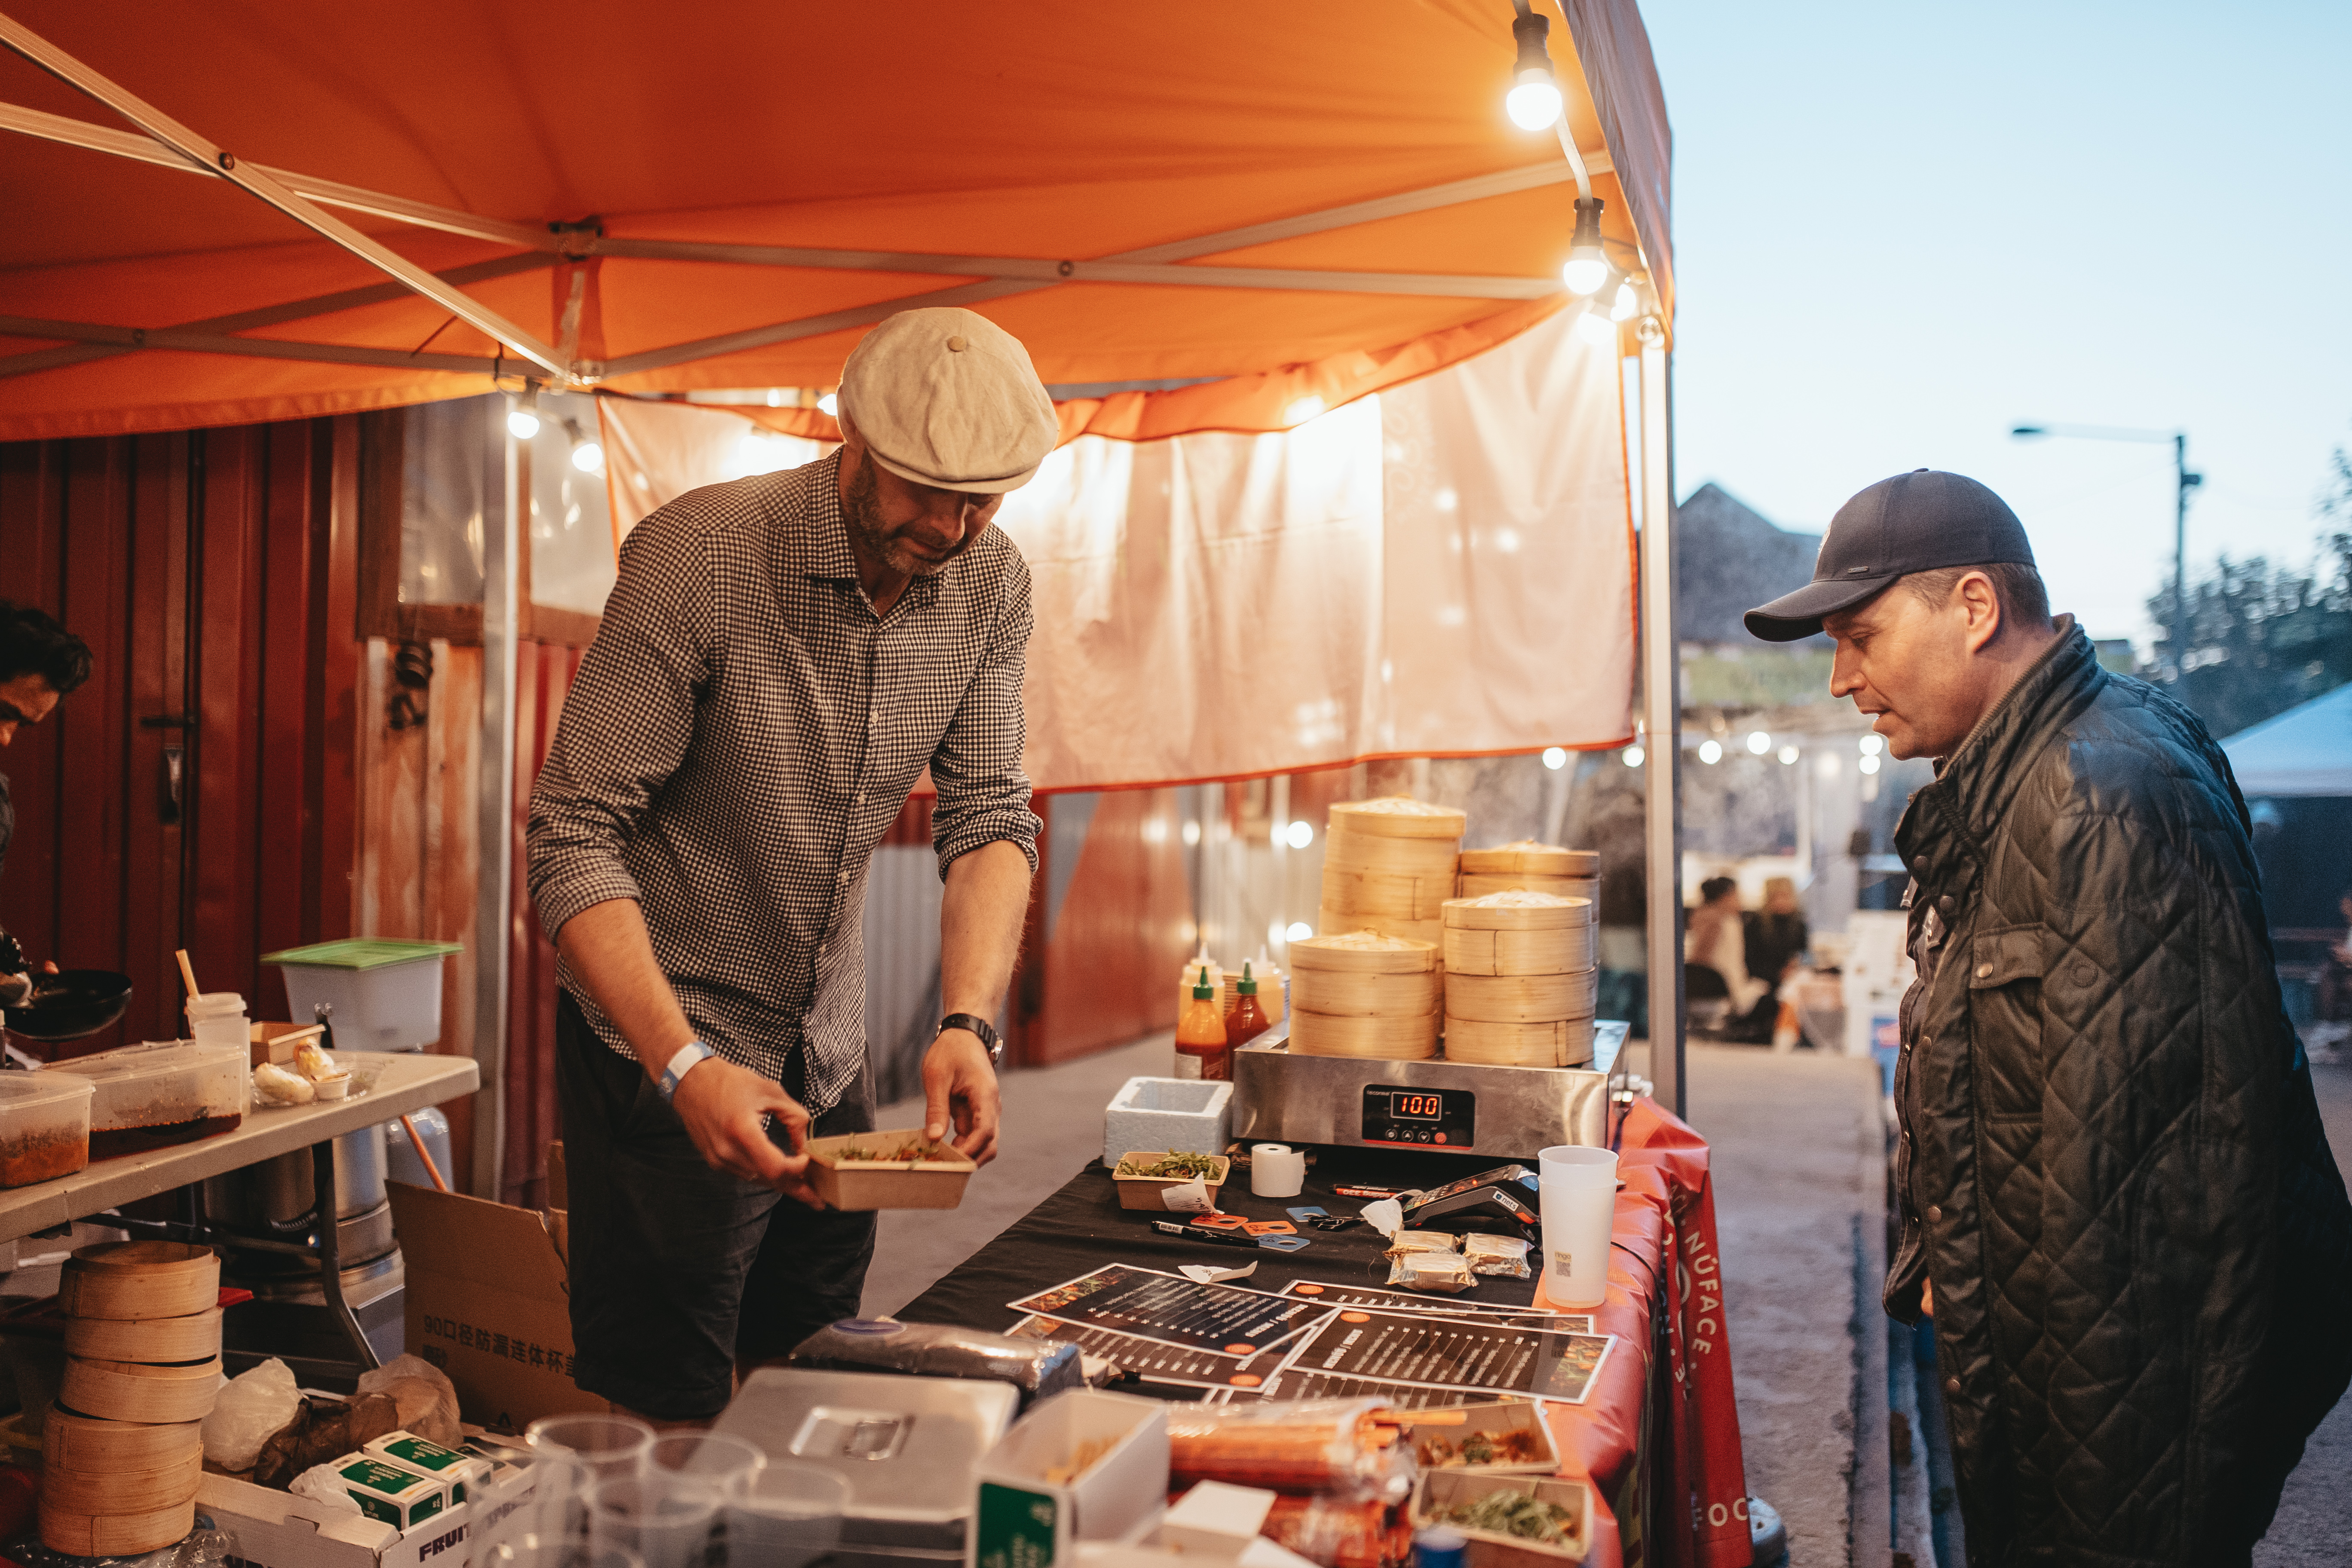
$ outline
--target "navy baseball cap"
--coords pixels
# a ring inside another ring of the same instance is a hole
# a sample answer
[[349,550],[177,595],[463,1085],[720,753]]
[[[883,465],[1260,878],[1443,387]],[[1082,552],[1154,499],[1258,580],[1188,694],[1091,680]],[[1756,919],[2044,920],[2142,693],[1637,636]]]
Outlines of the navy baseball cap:
[[1812,583],[1744,615],[1744,623],[1752,635],[1766,641],[1787,642],[1821,633],[1824,616],[1853,607],[1871,598],[1905,574],[1945,567],[2035,563],[2022,525],[2006,503],[1986,485],[1961,475],[1924,468],[1878,481],[1854,495],[1835,513],[1819,552]]

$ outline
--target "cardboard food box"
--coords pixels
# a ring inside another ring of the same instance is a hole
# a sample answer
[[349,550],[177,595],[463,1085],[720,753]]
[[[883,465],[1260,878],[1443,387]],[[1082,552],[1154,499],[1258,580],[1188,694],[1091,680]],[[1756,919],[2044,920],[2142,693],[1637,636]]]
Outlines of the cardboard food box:
[[1526,1399],[1397,1412],[1394,1418],[1405,1426],[1418,1462],[1423,1469],[1458,1469],[1488,1474],[1522,1473],[1553,1476],[1560,1468],[1560,1458],[1549,1427],[1538,1405]]
[[305,1042],[321,1042],[326,1029],[320,1024],[300,1025],[291,1023],[259,1021],[249,1026],[250,1062],[255,1067],[265,1065],[290,1066],[294,1061],[299,1048]]
[[397,1430],[364,1444],[365,1454],[380,1457],[410,1470],[435,1477],[448,1485],[451,1505],[467,1503],[471,1493],[486,1484],[494,1468],[488,1461],[473,1455],[449,1448],[404,1430]]
[[404,1531],[448,1510],[451,1501],[451,1485],[436,1476],[415,1470],[377,1455],[358,1451],[333,1461],[335,1471],[363,1514]]
[[807,1142],[809,1184],[830,1207],[847,1212],[889,1209],[950,1209],[958,1206],[976,1163],[943,1143],[941,1158],[910,1162],[890,1158],[899,1152],[929,1142],[921,1129],[903,1129],[812,1139]]
[[[1441,1522],[1467,1537],[1466,1568],[1559,1568],[1583,1562],[1591,1542],[1591,1500],[1590,1488],[1581,1480],[1454,1469],[1423,1471],[1412,1495],[1411,1515],[1414,1528]],[[1451,1508],[1496,1491],[1517,1491],[1568,1510],[1571,1519],[1563,1527],[1564,1543],[1558,1545],[1469,1526],[1446,1516]]]
[[966,1559],[972,1568],[1059,1568],[1072,1562],[1078,1540],[1115,1541],[1161,1509],[1167,1489],[1170,1449],[1166,1405],[1159,1401],[1087,1389],[1069,1391],[1040,1403],[1011,1428],[974,1466],[976,1493]]
[[1214,1156],[1213,1171],[1207,1178],[1150,1176],[1117,1173],[1118,1165],[1133,1160],[1146,1164],[1166,1155],[1162,1151],[1127,1152],[1113,1166],[1115,1185],[1122,1209],[1165,1211],[1164,1194],[1168,1189],[1196,1180],[1204,1182],[1210,1206],[1214,1209],[1221,1187],[1229,1178],[1232,1162],[1224,1156]]
[[507,1516],[530,1500],[535,1479],[528,1467],[500,1466],[466,1504],[454,1506],[404,1531],[377,1519],[331,1508],[324,1503],[215,1473],[200,1477],[197,1510],[235,1540],[232,1560],[242,1568],[472,1568],[478,1549]]
[[540,1213],[392,1181],[387,1187],[406,1270],[405,1331],[407,1347],[450,1376],[465,1418],[482,1426],[520,1432],[530,1421],[555,1414],[605,1411],[607,1404],[573,1384],[567,1270]]

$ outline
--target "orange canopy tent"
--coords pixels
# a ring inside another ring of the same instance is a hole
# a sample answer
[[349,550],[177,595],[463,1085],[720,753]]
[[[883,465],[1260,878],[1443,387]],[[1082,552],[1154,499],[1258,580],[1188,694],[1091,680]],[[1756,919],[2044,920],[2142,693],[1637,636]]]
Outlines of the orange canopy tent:
[[[1611,260],[1641,281],[1645,314],[1671,321],[1665,112],[1632,0],[1543,0],[1565,133],[1517,130],[1501,110],[1515,60],[1508,0],[1116,7],[1032,0],[988,7],[719,5],[671,11],[597,0],[559,7],[426,0],[399,7],[151,6],[118,0],[19,0],[1,21],[0,128],[11,131],[0,186],[0,439],[250,422],[459,396],[530,380],[632,391],[828,384],[862,329],[910,302],[977,305],[1024,341],[1079,428],[1130,437],[1283,426],[1305,396],[1328,406],[1478,353],[1568,304],[1559,279],[1580,180],[1600,198]],[[1097,402],[1087,384],[1209,383]]]

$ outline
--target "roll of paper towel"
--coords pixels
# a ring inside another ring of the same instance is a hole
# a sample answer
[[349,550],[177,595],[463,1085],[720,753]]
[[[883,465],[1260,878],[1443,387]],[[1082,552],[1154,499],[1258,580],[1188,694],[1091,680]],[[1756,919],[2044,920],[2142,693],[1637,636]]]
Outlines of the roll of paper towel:
[[1303,1188],[1305,1167],[1305,1153],[1279,1143],[1259,1143],[1252,1146],[1251,1189],[1254,1194],[1263,1197],[1280,1198],[1298,1195]]

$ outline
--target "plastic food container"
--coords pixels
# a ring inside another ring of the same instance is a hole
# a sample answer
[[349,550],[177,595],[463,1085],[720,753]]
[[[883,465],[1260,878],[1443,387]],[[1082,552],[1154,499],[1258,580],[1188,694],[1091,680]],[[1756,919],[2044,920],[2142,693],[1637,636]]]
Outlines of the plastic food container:
[[395,1051],[432,1045],[442,1034],[443,958],[464,951],[461,943],[365,937],[265,953],[260,962],[281,967],[293,1016],[298,1021],[312,1020],[320,1005],[331,1005],[333,1039],[338,1049]]
[[249,1026],[243,995],[234,993],[205,993],[188,998],[184,1005],[192,1039],[200,1046],[244,1045],[249,1042]]
[[126,1047],[54,1064],[44,1074],[70,1074],[90,1082],[95,1091],[89,1112],[89,1157],[100,1159],[152,1150],[231,1131],[240,1126],[248,1098],[247,1075],[248,1047],[159,1043]]
[[45,1072],[0,1072],[0,1186],[17,1187],[35,1184],[83,1170],[89,1163],[93,1087],[85,1079]]

